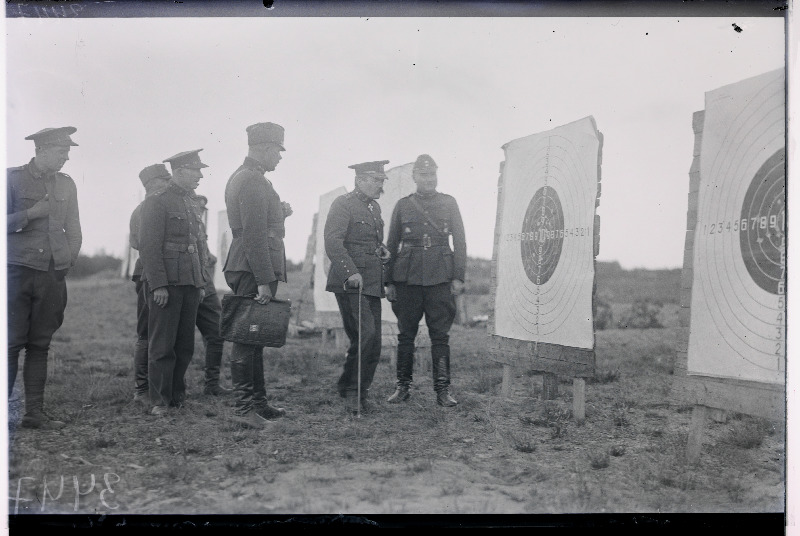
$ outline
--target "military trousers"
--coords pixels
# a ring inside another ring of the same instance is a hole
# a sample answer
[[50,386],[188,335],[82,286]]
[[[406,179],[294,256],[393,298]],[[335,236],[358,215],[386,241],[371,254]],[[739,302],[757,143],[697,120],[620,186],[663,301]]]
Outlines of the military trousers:
[[7,265],[8,381],[8,396],[11,397],[17,374],[20,350],[25,349],[25,359],[23,371],[23,377],[25,389],[26,412],[42,410],[45,385],[47,376],[47,358],[53,334],[59,329],[63,322],[65,308],[67,303],[66,270],[55,270],[51,261],[48,271],[36,270],[28,267],[10,264]]
[[145,394],[149,392],[148,381],[148,323],[149,309],[147,301],[146,287],[145,282],[138,278],[135,282],[135,288],[137,295],[137,339],[134,348],[134,369],[135,391],[140,394]]
[[[267,403],[264,376],[263,353],[263,347],[233,343],[231,355],[231,374],[236,398],[234,414],[245,415],[258,406]],[[257,296],[258,288],[254,275],[250,272],[239,271],[225,272],[225,279],[234,294],[242,296]],[[274,297],[277,291],[278,280],[268,284]]]
[[392,304],[392,309],[398,320],[398,336],[397,363],[398,381],[411,382],[415,342],[420,322],[424,314],[431,342],[431,352],[432,358],[449,355],[449,331],[456,316],[456,306],[450,283],[443,283],[429,286],[415,285],[408,285],[404,283],[395,283],[396,299]]
[[354,293],[335,293],[337,302],[343,322],[345,332],[350,342],[343,370],[337,385],[339,393],[343,398],[349,392],[356,392],[359,386],[358,377],[359,328],[361,333],[361,393],[364,398],[373,380],[381,352],[381,307],[380,298],[372,296],[361,296],[361,315],[359,327],[359,295]]
[[148,373],[150,400],[154,406],[181,405],[185,396],[185,375],[194,353],[194,330],[200,295],[199,289],[191,285],[169,285],[165,287],[168,291],[169,295],[166,307],[160,307],[153,301],[153,290],[147,285],[147,301],[149,310],[148,321],[148,356],[149,362]]
[[224,342],[220,335],[221,302],[213,283],[209,282],[204,288],[205,295],[198,308],[196,321],[196,325],[202,336],[205,348],[205,386],[217,385],[219,381]]

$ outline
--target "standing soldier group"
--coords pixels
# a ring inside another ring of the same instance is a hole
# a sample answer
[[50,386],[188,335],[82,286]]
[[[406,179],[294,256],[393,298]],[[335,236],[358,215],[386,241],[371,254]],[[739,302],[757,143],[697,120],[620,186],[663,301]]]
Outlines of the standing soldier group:
[[[399,321],[396,391],[387,400],[392,403],[406,402],[411,396],[414,342],[423,315],[430,332],[434,390],[438,404],[447,408],[458,404],[450,393],[449,331],[456,313],[455,296],[463,291],[466,251],[463,223],[454,197],[437,192],[437,166],[429,155],[419,155],[412,170],[417,191],[399,201],[391,217],[386,245],[380,204],[387,160],[354,164],[355,189],[333,201],[324,228],[325,251],[331,262],[325,290],[334,293],[350,344],[337,388],[349,414],[375,409],[368,396],[381,351],[381,298],[387,297]],[[156,417],[183,405],[186,391],[184,376],[194,353],[194,328],[199,328],[205,345],[205,395],[235,395],[231,419],[246,427],[260,428],[287,412],[268,403],[264,376],[263,347],[233,343],[231,357],[232,391],[219,384],[224,341],[219,332],[221,305],[212,279],[216,260],[208,246],[206,228],[207,198],[194,194],[205,167],[197,149],[176,154],[161,163],[147,166],[138,174],[147,195],[130,217],[130,244],[140,253],[132,275],[137,295],[137,339],[134,350],[134,401],[147,405]],[[46,414],[43,404],[49,346],[53,334],[61,325],[68,295],[64,278],[80,251],[81,235],[75,182],[60,170],[68,158],[75,127],[48,128],[25,138],[35,142],[36,155],[27,165],[8,169],[7,191],[8,345],[9,398],[13,389],[20,349],[27,350],[23,372],[26,404],[22,427],[59,428],[65,425]],[[282,200],[265,174],[275,170],[284,152],[284,128],[274,123],[258,123],[247,127],[248,154],[226,184],[225,201],[232,240],[222,271],[232,292],[265,304],[277,294],[279,282],[286,282],[285,219],[293,213],[290,205]]]

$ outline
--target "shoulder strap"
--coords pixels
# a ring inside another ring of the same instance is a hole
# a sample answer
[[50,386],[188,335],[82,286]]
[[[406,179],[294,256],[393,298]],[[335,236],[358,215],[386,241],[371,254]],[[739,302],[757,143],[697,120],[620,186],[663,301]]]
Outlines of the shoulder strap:
[[423,215],[432,227],[441,234],[449,235],[449,232],[446,232],[438,227],[437,223],[427,214],[413,194],[408,197],[412,203],[421,215]]

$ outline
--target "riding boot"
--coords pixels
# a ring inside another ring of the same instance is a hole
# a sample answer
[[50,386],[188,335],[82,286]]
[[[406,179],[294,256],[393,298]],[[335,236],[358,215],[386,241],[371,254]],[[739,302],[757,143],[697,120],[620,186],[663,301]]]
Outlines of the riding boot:
[[145,399],[147,398],[149,390],[148,377],[148,339],[137,339],[134,349],[134,365],[135,387],[135,397]]
[[25,407],[26,411],[21,423],[22,428],[40,428],[55,429],[62,428],[65,424],[60,421],[55,420],[45,413],[43,407],[45,386],[47,377],[47,351],[27,351],[23,369],[23,379],[25,390]]
[[413,363],[414,356],[413,352],[401,351],[398,347],[397,360],[397,374],[396,391],[386,400],[391,403],[397,403],[409,400],[410,396],[410,388],[412,383]]
[[236,398],[234,414],[239,415],[244,415],[248,413],[253,409],[254,397],[254,367],[253,365],[254,357],[253,347],[238,344],[234,344],[231,359],[231,373],[234,391]]
[[450,394],[449,390],[450,382],[450,354],[449,347],[431,348],[432,360],[433,382],[438,404],[445,407],[451,407],[459,404]]
[[232,390],[220,385],[220,373],[223,349],[223,343],[221,339],[220,341],[214,341],[206,343],[205,366],[205,381],[204,394],[216,396],[233,394]]

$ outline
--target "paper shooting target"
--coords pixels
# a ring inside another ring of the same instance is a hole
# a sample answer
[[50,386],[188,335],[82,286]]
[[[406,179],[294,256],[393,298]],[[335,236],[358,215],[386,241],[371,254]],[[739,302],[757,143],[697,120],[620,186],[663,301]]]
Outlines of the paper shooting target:
[[[564,229],[564,214],[558,195],[554,187],[542,186],[531,199],[523,221],[522,232],[523,236],[539,236],[539,240],[535,241],[527,240],[520,240],[523,267],[529,280],[538,286],[547,283],[557,267],[561,254],[564,236],[556,236],[556,230]],[[548,240],[551,235],[555,237]]]
[[503,172],[503,190],[499,209],[499,233],[496,245],[497,264],[494,320],[494,334],[512,339],[588,349],[594,348],[592,293],[594,278],[594,220],[598,189],[598,174],[600,138],[593,119],[589,117],[548,131],[512,141],[504,146],[506,157]]
[[700,178],[694,242],[691,314],[687,371],[692,374],[783,384],[785,373],[786,191],[785,168],[785,96],[784,73],[781,69],[727,86],[707,93],[700,156]]

